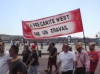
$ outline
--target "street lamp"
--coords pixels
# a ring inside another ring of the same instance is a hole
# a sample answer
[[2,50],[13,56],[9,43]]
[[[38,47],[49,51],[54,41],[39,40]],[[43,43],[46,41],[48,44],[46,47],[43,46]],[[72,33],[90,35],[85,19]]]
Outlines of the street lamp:
[[100,39],[100,30],[98,33]]
[[96,38],[100,38],[100,31],[96,34]]
[[100,30],[96,35],[97,40],[97,44],[100,44]]

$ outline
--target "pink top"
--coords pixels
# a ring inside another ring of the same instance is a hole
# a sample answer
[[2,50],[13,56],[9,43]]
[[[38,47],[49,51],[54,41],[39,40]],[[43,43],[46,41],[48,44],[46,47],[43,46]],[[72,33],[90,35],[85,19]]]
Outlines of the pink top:
[[83,48],[81,52],[82,53],[77,53],[76,56],[77,65],[76,66],[77,68],[84,67],[86,68],[86,71],[89,71],[90,63],[90,59],[88,54]]

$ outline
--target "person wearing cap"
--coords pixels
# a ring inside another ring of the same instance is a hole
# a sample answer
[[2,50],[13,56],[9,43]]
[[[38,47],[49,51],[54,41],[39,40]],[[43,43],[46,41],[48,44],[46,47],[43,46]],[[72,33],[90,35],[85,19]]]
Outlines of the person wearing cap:
[[59,73],[59,68],[61,64],[61,73],[64,74],[73,74],[73,62],[77,60],[75,59],[73,54],[71,54],[73,53],[69,51],[69,47],[66,43],[66,45],[64,45],[62,53],[61,51],[58,57],[58,61],[57,59],[58,64],[57,73]]
[[32,73],[37,74],[39,73],[38,66],[39,68],[38,56],[36,50],[36,45],[34,43],[31,47],[32,53],[31,57],[31,61],[28,66],[29,67],[28,72],[28,74],[34,74]]
[[88,54],[84,49],[82,46],[82,43],[78,43],[75,45],[75,49],[79,52],[76,54],[76,68],[74,74],[85,74],[89,72],[90,63],[90,59]]
[[90,52],[89,50],[88,52],[90,59],[90,71],[89,69],[90,74],[94,74],[99,60],[99,55],[97,50],[96,52],[95,45],[96,44],[89,44],[89,48]]

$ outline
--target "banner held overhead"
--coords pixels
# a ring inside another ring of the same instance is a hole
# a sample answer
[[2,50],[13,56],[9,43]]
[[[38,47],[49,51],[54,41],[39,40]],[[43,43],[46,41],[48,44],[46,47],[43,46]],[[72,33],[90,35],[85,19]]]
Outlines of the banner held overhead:
[[42,39],[55,37],[59,36],[66,35],[74,33],[81,32],[83,31],[82,21],[81,18],[80,9],[78,9],[64,13],[53,16],[48,17],[36,20],[30,21],[22,21],[23,35],[25,38],[32,39]]

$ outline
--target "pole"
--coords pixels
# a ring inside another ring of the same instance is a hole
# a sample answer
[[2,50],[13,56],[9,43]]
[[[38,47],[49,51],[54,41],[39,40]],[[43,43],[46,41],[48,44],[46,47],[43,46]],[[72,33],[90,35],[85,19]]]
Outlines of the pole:
[[[85,49],[87,52],[86,45],[86,40],[84,30],[83,25],[83,21],[82,23],[83,35],[84,38],[82,39],[84,39]],[[80,11],[80,15],[81,17],[81,13]],[[82,20],[82,17],[81,18]]]
[[87,52],[86,45],[86,40],[84,30],[83,28],[83,38],[84,36],[83,40],[84,38],[85,49]]

